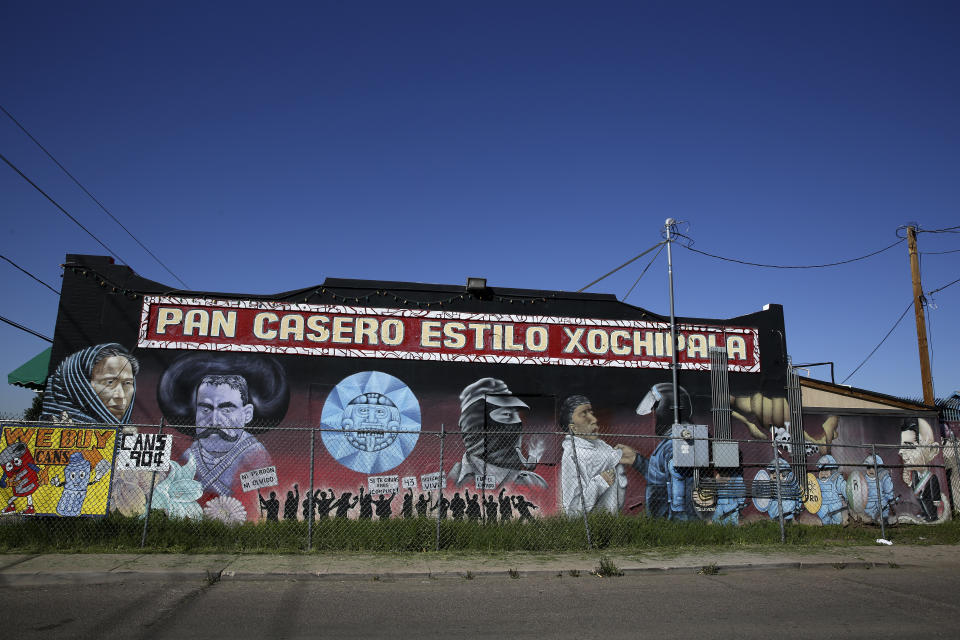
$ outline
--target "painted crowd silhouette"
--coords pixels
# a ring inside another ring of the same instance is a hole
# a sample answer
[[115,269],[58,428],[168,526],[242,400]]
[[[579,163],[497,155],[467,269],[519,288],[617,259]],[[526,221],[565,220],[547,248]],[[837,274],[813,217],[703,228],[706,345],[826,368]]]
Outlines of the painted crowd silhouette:
[[[438,519],[492,523],[516,520],[520,522],[534,520],[532,510],[537,510],[538,506],[521,495],[507,495],[504,487],[497,496],[489,492],[484,498],[478,493],[465,489],[462,496],[459,491],[449,497],[440,492],[435,497],[432,491],[416,494],[410,488],[403,492],[398,515],[403,519],[432,517],[434,511]],[[342,491],[338,496],[332,488],[314,490],[312,497],[309,490],[302,501],[299,484],[295,484],[287,493],[282,505],[275,491],[270,491],[268,499],[259,494],[261,517],[275,522],[281,520],[281,507],[283,520],[298,520],[298,513],[306,521],[313,515],[317,520],[336,518],[349,518],[352,510],[360,505],[355,518],[363,520],[387,520],[394,516],[393,504],[398,492],[374,495],[360,486],[356,495],[349,491]]]

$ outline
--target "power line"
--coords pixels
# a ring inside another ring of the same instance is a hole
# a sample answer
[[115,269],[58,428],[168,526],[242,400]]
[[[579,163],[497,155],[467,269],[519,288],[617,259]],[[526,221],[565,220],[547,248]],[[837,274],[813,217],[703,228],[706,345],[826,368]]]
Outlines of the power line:
[[59,295],[58,291],[50,285],[33,274],[26,270],[21,267],[5,256],[0,255],[0,259],[1,258],[17,269],[31,278],[44,286],[50,290],[55,294]]
[[[877,250],[865,255],[854,258],[824,264],[808,265],[780,265],[759,263],[725,257],[706,252],[695,248],[689,244],[680,244],[690,251],[721,260],[751,266],[779,269],[812,269],[832,267],[851,263],[869,258],[884,252],[902,243],[905,239],[900,239],[895,242],[881,249]],[[694,239],[679,233],[677,235],[686,239],[692,243]]]
[[661,244],[660,248],[657,252],[644,268],[640,275],[633,284],[621,300],[625,301],[630,294],[634,289],[645,274],[653,263],[662,252],[665,245]]
[[864,359],[847,377],[842,380],[840,384],[845,384],[847,380],[851,378],[872,356],[889,337],[897,327],[910,310],[914,303],[911,301],[895,323],[884,337]]
[[121,258],[101,240],[91,232],[42,189],[31,180],[18,168],[0,152],[0,158],[13,169],[26,181],[60,210],[65,215],[112,255],[122,263],[127,263]]
[[644,255],[665,244],[665,242],[660,242],[624,263],[578,290],[577,293],[582,292],[597,283],[616,272],[632,263]]
[[924,295],[928,296],[932,295],[949,287],[960,282],[960,279],[957,279],[943,286],[928,292]]
[[905,225],[898,226],[896,232],[897,237],[905,238],[907,236],[900,236],[901,232],[905,232],[908,228],[913,227],[916,234],[927,233],[939,234],[942,233],[960,233],[960,226],[955,226],[938,229],[924,229],[916,222],[910,222]]
[[0,109],[70,178],[83,192],[87,195],[115,222],[145,251],[172,276],[188,289],[191,288],[151,251],[118,219],[59,162],[26,128],[11,114],[0,104]]
[[[889,337],[906,315],[914,303],[912,300],[893,326],[884,337],[854,370],[840,383],[843,384],[855,374],[872,356]],[[927,292],[923,294],[924,304],[924,309],[928,308],[924,299],[955,284],[960,283],[960,278],[938,288]],[[930,330],[928,326],[928,335]],[[929,313],[926,317],[929,318]]]
[[918,233],[960,233],[960,225],[955,226],[939,229],[934,229],[930,230],[924,229],[918,227],[917,230]]
[[31,334],[48,342],[52,343],[54,341],[52,339],[29,328],[24,326],[1,315],[0,316],[0,321],[4,322],[14,327]]
[[939,251],[934,252],[926,251],[920,252],[921,255],[938,255],[954,253],[960,252],[960,249],[953,250]]

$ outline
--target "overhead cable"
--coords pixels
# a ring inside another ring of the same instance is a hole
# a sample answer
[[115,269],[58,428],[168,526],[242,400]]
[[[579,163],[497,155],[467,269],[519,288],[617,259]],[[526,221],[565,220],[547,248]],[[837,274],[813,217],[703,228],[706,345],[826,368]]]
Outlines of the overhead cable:
[[949,283],[936,289],[930,291],[925,294],[926,296],[930,296],[951,286],[960,282],[960,279],[957,279]]
[[656,244],[638,255],[632,258],[626,262],[581,288],[577,292],[582,292],[597,283],[616,272],[620,270],[657,248],[665,244],[665,241]]
[[953,250],[937,251],[933,252],[929,251],[924,251],[920,252],[920,255],[938,255],[954,253],[960,252],[960,249],[955,249]]
[[915,302],[910,302],[898,319],[884,337],[850,374],[840,382],[841,384],[845,384],[872,356],[889,337],[897,327],[913,306]]
[[189,290],[189,286],[149,249],[118,219],[59,162],[25,127],[11,114],[0,104],[0,109],[13,122],[87,195],[115,222],[145,251],[172,276]]
[[915,230],[915,234],[928,233],[938,234],[943,233],[960,233],[960,226],[955,226],[938,229],[927,229],[923,228],[916,222],[909,222],[908,224],[897,226],[896,233],[897,237],[905,238],[907,236],[900,233],[905,233],[911,227]]
[[7,318],[1,315],[0,316],[0,321],[4,322],[14,327],[31,334],[48,342],[52,343],[54,341],[52,339],[44,335]]
[[693,252],[717,259],[749,266],[778,269],[812,269],[832,267],[851,263],[869,258],[884,252],[902,243],[904,239],[899,239],[895,242],[885,247],[862,256],[858,257],[824,264],[804,265],[781,265],[760,263],[725,257],[721,256],[697,249],[692,246],[693,239],[682,234],[675,234],[679,237],[685,238],[691,242],[687,243],[679,243],[684,247]]
[[645,274],[653,263],[657,258],[663,250],[664,246],[665,245],[661,244],[660,248],[657,252],[644,268],[643,270],[636,280],[627,292],[621,299],[622,301],[626,301],[627,298],[634,289]]
[[55,294],[59,295],[58,291],[50,285],[33,274],[21,267],[5,256],[0,255],[0,259],[4,260],[17,269],[31,278],[37,282],[41,284],[50,290]]
[[[860,369],[889,337],[906,315],[914,303],[912,300],[893,326],[884,337],[868,355],[841,383],[842,385]],[[923,294],[924,299],[932,295],[960,282],[960,278],[938,288],[927,292]]]
[[930,229],[930,230],[917,227],[917,233],[960,233],[960,225],[955,226],[939,229]]
[[65,215],[112,255],[122,263],[128,264],[121,258],[101,240],[91,232],[42,189],[31,180],[17,167],[0,152],[0,158],[22,177],[26,181],[60,210]]

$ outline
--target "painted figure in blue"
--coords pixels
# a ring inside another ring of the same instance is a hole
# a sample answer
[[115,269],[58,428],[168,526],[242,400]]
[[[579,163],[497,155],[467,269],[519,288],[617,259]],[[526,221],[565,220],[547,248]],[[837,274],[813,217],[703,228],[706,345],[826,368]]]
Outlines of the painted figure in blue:
[[739,513],[746,505],[746,488],[740,469],[731,470],[726,472],[716,471],[717,487],[717,500],[712,519],[713,523],[739,525]]
[[818,475],[818,480],[821,496],[821,505],[816,514],[824,525],[838,525],[843,523],[843,512],[847,509],[846,500],[846,479],[840,471],[836,460],[832,455],[826,454],[817,461]]
[[[638,453],[631,466],[646,479],[646,509],[649,516],[675,520],[688,520],[699,518],[693,500],[694,481],[689,470],[675,468],[673,464],[673,442],[668,438],[663,438],[648,459]],[[655,414],[655,431],[658,436],[669,435],[673,422],[673,392],[671,383],[658,383],[651,388],[637,408],[637,415]],[[682,387],[678,387],[678,411],[680,424],[688,424],[692,411],[691,395]]]
[[[63,493],[56,507],[56,514],[63,516],[76,516],[80,515],[84,501],[87,495],[89,486],[100,480],[102,476],[101,470],[102,466],[98,464],[98,476],[91,480],[91,465],[81,452],[75,452],[71,456],[67,464],[64,468]],[[61,483],[58,477],[51,484],[58,487]]]
[[[767,512],[771,519],[778,519],[780,515],[780,504],[782,503],[784,521],[792,521],[795,515],[803,508],[803,504],[800,500],[801,490],[791,466],[783,459],[778,457],[767,466],[767,470],[771,478],[770,482],[772,495],[768,505]],[[777,481],[775,476],[779,471],[781,499],[777,500]]]
[[[882,468],[883,460],[877,455],[870,455],[865,458],[863,463],[866,467],[866,481],[868,492],[868,498],[865,509],[866,515],[878,523],[882,517],[885,523],[890,514],[890,509],[895,500],[893,480],[889,472]],[[874,465],[880,467],[878,483]],[[878,494],[878,485],[879,483],[879,497]]]

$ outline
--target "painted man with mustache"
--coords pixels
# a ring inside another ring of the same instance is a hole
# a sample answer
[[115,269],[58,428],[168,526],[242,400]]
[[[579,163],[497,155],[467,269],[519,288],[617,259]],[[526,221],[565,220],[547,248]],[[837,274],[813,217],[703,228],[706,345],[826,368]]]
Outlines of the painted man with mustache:
[[250,400],[247,380],[241,375],[206,375],[200,381],[196,391],[196,437],[184,455],[184,459],[193,458],[197,467],[196,478],[202,485],[204,492],[211,491],[220,495],[231,495],[235,479],[245,471],[271,466],[272,462],[268,453],[256,437],[244,429],[253,419],[254,407]]

